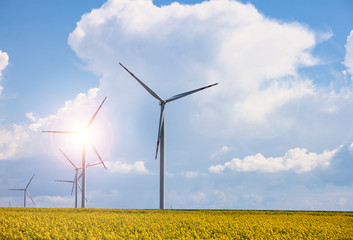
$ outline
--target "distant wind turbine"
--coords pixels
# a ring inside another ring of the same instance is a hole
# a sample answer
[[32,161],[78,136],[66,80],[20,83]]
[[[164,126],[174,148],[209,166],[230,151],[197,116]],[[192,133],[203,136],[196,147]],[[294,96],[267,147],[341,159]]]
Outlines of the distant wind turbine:
[[205,89],[214,86],[218,84],[219,83],[216,83],[200,88],[179,94],[176,95],[169,98],[165,100],[163,99],[156,93],[152,90],[124,66],[120,63],[119,63],[124,69],[144,87],[152,96],[158,100],[161,107],[161,108],[158,133],[155,159],[157,159],[158,153],[159,143],[160,145],[160,200],[160,209],[164,209],[165,205],[164,192],[165,187],[164,184],[164,177],[165,161],[164,157],[165,153],[164,151],[165,125],[164,112],[165,106],[167,103],[189,95]]
[[9,190],[20,191],[24,191],[24,207],[26,207],[26,200],[27,194],[29,198],[30,198],[34,205],[35,205],[35,203],[30,194],[28,190],[27,190],[29,186],[35,175],[33,174],[32,178],[30,180],[24,189],[7,189]]
[[[82,154],[82,201],[81,199],[82,204],[82,208],[85,208],[86,190],[86,170],[85,145],[86,145],[85,141],[83,141]],[[86,126],[85,131],[84,129],[84,134],[87,133],[87,132],[101,108],[107,97],[106,96]],[[75,131],[43,131],[42,132],[49,133],[53,133],[72,134],[79,134],[79,132]],[[99,159],[103,166],[106,168],[106,167],[102,159],[93,143],[90,140],[89,143]]]
[[[74,180],[55,180],[53,181],[62,182],[70,183],[74,184],[72,186],[71,196],[73,194],[74,188],[75,190],[75,208],[77,208],[78,204],[78,187],[80,190],[82,194],[82,189],[79,183],[80,178],[82,177],[82,172],[79,176],[78,174],[79,170],[83,169],[82,168],[78,168],[67,156],[60,148],[59,150],[70,163],[75,169],[75,173]],[[103,163],[99,162],[98,163],[90,164],[87,165],[86,168],[98,165]],[[86,200],[87,202],[87,197]]]

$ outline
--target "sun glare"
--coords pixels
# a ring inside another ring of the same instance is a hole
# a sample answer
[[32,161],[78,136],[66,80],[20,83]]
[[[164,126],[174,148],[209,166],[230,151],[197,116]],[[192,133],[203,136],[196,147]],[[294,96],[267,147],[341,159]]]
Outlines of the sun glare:
[[85,130],[84,130],[77,132],[77,134],[75,134],[74,140],[78,142],[80,144],[87,143],[90,137],[89,134],[89,132]]
[[97,136],[96,132],[94,128],[91,128],[87,130],[85,129],[81,129],[76,131],[75,130],[76,134],[73,134],[73,136],[71,140],[73,145],[78,146],[76,145],[81,145],[82,147],[82,144],[89,144],[90,141],[94,141],[94,140]]
[[75,163],[79,164],[80,160],[82,157],[82,151],[84,144],[86,149],[85,152],[87,160],[90,163],[98,161],[95,151],[91,146],[93,145],[103,159],[109,154],[112,147],[113,137],[112,133],[113,133],[111,125],[108,119],[102,112],[86,130],[87,126],[93,111],[89,111],[89,114],[72,114],[71,118],[64,118],[70,120],[57,122],[53,129],[60,131],[68,131],[74,134],[51,134],[51,144],[54,152],[58,152],[58,148],[64,151]]

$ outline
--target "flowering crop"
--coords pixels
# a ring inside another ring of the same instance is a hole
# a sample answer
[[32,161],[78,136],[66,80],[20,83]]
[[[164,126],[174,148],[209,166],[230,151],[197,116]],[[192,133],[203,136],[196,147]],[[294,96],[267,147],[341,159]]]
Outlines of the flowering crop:
[[104,209],[58,209],[46,208],[0,208],[0,239],[353,239],[353,212],[308,212],[286,211],[249,211],[215,210],[126,210]]

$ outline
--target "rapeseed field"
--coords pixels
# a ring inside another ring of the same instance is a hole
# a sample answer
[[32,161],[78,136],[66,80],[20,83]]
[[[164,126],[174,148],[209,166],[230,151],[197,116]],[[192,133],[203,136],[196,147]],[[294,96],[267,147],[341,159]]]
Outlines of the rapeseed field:
[[310,212],[288,211],[244,211],[222,210],[127,210],[105,209],[63,209],[41,208],[0,208],[0,239],[353,239],[353,212]]

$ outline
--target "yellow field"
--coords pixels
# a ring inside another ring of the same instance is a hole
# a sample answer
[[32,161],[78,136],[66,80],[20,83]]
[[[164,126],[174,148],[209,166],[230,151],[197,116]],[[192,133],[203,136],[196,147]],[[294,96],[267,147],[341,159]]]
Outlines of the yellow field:
[[353,213],[339,212],[300,212],[278,211],[247,211],[179,210],[124,210],[102,209],[69,209],[17,208],[0,208],[0,239],[134,239],[244,239],[353,239]]

